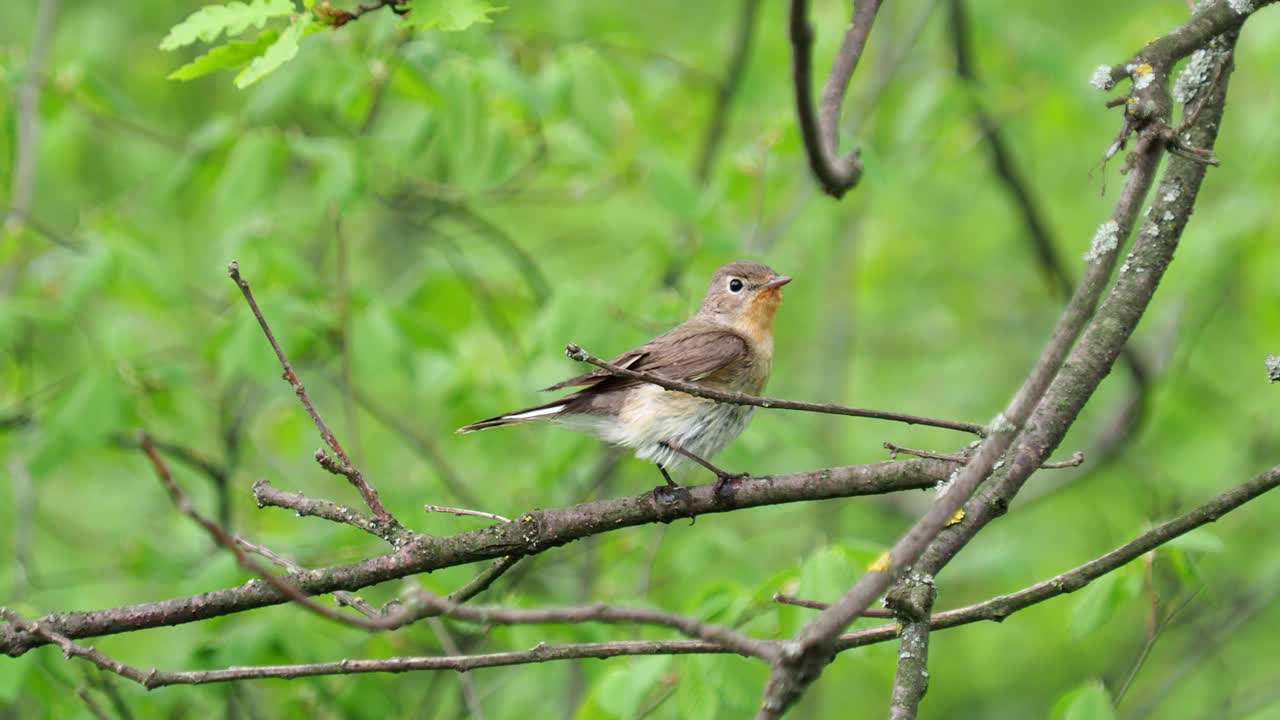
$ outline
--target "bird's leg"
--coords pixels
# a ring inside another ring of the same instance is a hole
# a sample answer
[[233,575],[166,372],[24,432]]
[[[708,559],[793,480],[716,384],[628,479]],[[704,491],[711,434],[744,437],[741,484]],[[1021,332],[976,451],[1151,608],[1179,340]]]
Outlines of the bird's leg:
[[716,466],[708,461],[689,451],[675,444],[664,441],[661,445],[693,461],[712,472],[717,476],[715,491],[720,492],[729,483],[749,477],[749,473],[730,473]]
[[673,488],[680,488],[681,486],[673,480],[663,465],[655,463],[655,464],[660,471],[668,487]]

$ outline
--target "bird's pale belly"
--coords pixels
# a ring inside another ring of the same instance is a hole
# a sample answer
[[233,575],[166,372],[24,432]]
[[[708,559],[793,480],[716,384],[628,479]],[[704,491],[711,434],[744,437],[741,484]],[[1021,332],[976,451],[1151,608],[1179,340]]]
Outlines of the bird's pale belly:
[[594,432],[608,442],[637,449],[637,456],[669,468],[687,461],[685,457],[663,446],[663,442],[673,444],[708,460],[743,431],[753,415],[755,407],[726,404],[669,391],[653,385],[644,385],[634,389],[617,417],[566,419],[571,426]]

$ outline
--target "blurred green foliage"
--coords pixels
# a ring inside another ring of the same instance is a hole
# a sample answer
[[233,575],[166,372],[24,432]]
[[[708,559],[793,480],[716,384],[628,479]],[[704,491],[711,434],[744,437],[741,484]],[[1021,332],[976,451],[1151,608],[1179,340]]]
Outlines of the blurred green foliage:
[[[244,573],[172,508],[139,452],[119,446],[138,426],[231,472],[225,494],[196,469],[175,461],[178,478],[208,512],[225,511],[238,531],[313,567],[384,552],[360,532],[253,506],[253,479],[356,504],[351,488],[313,464],[318,439],[224,269],[235,257],[318,404],[392,511],[422,532],[457,533],[481,521],[419,512],[422,503],[470,505],[503,514],[646,490],[658,481],[654,469],[627,456],[609,473],[610,456],[595,440],[536,425],[454,437],[453,427],[536,400],[535,389],[582,370],[561,355],[567,341],[608,357],[687,317],[714,266],[747,256],[795,277],[780,313],[772,394],[973,420],[994,416],[1027,371],[1059,309],[973,126],[970,92],[993,109],[1073,268],[1114,197],[1118,164],[1099,166],[1120,119],[1085,82],[1096,64],[1116,62],[1186,17],[1184,2],[971,3],[981,88],[957,84],[941,3],[887,3],[846,109],[846,143],[860,142],[868,174],[841,203],[815,193],[793,119],[784,4],[764,3],[719,157],[705,183],[693,171],[737,24],[738,2],[522,3],[464,31],[410,30],[389,11],[301,38],[298,56],[242,92],[220,75],[178,83],[165,78],[202,49],[158,50],[162,37],[201,4],[135,0],[115,3],[63,3],[40,81],[38,164],[30,221],[9,225],[0,239],[0,495],[0,602],[26,613],[97,608],[207,591],[243,581]],[[1279,10],[1251,19],[1241,44],[1218,155],[1176,261],[1134,342],[1156,371],[1140,430],[1111,462],[1037,476],[1011,514],[988,529],[938,578],[940,609],[1014,590],[1084,561],[1276,462],[1280,422],[1261,362],[1280,349],[1277,91]],[[1266,497],[1080,593],[1031,608],[998,625],[973,625],[935,634],[923,718],[1280,718],[1274,638],[1280,635],[1277,497]],[[477,601],[534,607],[592,601],[654,605],[772,636],[793,631],[811,612],[770,602],[775,590],[826,600],[845,588],[931,499],[923,494],[776,507],[612,533],[528,560]],[[43,649],[0,662],[0,717],[90,717],[73,690],[108,683],[136,716],[362,717],[458,717],[468,713],[453,674],[373,675],[145,691]],[[766,668],[733,656],[642,658],[478,671],[470,675],[488,718],[745,717],[758,700]],[[439,653],[441,643],[425,624],[379,637],[335,627],[300,610],[282,606],[192,625],[94,639],[96,647],[140,666],[173,669]],[[851,419],[764,411],[719,461],[758,474],[884,460],[881,442],[951,451],[968,440],[951,433]],[[842,654],[794,714],[800,719],[883,713],[897,649],[889,643]],[[17,93],[24,82],[37,2],[10,6],[0,30],[0,193],[12,193]],[[479,629],[455,624],[456,639],[474,652],[665,634],[657,630],[594,626]],[[1091,402],[1063,449],[1094,450],[1132,386],[1119,371]],[[819,4],[816,67],[826,67],[847,20],[845,3]],[[447,593],[479,568],[453,568],[412,581]],[[399,586],[363,592],[374,603],[394,597]],[[913,46],[907,30],[932,11]]]

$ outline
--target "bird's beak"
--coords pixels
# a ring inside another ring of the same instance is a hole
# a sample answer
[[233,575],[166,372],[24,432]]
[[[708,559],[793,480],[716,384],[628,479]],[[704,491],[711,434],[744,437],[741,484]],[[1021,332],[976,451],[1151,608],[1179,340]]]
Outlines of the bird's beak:
[[773,289],[782,287],[792,281],[792,278],[788,276],[776,276],[759,287],[762,290]]

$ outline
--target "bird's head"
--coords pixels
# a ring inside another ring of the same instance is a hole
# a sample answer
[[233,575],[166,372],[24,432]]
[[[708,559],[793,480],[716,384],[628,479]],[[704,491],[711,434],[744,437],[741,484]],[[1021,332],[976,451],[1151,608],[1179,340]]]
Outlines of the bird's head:
[[772,322],[782,298],[781,287],[792,281],[790,277],[780,275],[766,265],[745,261],[737,261],[722,266],[713,274],[699,314],[721,324],[733,327],[751,336],[763,339],[762,335],[772,336]]

